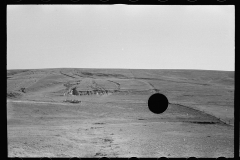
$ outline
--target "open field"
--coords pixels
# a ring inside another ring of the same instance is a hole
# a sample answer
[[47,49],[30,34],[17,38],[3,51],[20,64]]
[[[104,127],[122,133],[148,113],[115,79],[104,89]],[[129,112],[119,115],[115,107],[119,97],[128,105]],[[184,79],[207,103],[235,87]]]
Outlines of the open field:
[[[193,70],[156,70],[110,69],[57,69],[7,70],[7,117],[8,139],[8,157],[124,157],[198,157],[234,157],[234,72]],[[149,97],[156,92],[166,95],[169,101],[169,108],[163,114],[154,114],[148,109],[147,102]],[[81,103],[71,103],[72,100],[81,101]]]

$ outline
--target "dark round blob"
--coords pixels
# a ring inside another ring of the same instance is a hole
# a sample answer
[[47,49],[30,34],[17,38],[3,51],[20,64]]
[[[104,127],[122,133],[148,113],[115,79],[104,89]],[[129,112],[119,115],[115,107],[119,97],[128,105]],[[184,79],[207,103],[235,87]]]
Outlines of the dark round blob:
[[159,114],[164,112],[167,108],[169,103],[168,100],[166,96],[160,93],[156,93],[152,95],[151,95],[149,99],[148,100],[148,104],[149,110],[156,114]]
[[194,157],[191,157],[187,158],[187,160],[198,160],[198,158]]
[[223,157],[219,157],[215,160],[226,160],[228,158]]
[[162,157],[158,158],[158,160],[168,160],[168,158],[166,157]]

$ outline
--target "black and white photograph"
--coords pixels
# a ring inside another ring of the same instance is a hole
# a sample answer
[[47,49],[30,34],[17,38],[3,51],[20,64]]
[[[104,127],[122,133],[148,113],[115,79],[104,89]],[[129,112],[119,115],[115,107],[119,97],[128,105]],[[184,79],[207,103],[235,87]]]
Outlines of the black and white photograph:
[[8,157],[64,157],[93,158],[107,157],[112,158],[119,157],[158,158],[162,157],[173,158],[186,158],[190,157],[203,158],[234,157],[234,113],[235,71],[235,5],[127,5],[123,4],[105,5],[63,5],[39,4],[37,5],[7,5],[6,19],[7,91],[6,98],[7,116],[7,149]]

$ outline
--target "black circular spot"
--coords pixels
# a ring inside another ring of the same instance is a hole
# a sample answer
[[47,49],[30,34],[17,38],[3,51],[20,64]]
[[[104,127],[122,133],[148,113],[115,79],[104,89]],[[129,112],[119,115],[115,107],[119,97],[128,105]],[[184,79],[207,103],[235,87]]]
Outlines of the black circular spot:
[[158,158],[158,160],[168,160],[168,158],[166,157],[162,157]]
[[110,0],[99,0],[103,2],[108,2]]
[[74,157],[72,158],[68,159],[70,160],[80,160],[80,158]]
[[197,160],[197,158],[195,157],[191,157],[187,158],[187,160]]
[[50,0],[40,0],[43,2],[50,2]]
[[128,0],[132,2],[137,2],[139,0]]
[[99,160],[110,160],[110,159],[106,157],[103,157],[99,158]]
[[149,110],[156,114],[159,114],[164,112],[167,108],[169,103],[167,97],[164,95],[160,93],[156,93],[151,96],[150,97],[148,100],[148,104]]
[[163,2],[167,2],[169,0],[159,0],[157,1]]

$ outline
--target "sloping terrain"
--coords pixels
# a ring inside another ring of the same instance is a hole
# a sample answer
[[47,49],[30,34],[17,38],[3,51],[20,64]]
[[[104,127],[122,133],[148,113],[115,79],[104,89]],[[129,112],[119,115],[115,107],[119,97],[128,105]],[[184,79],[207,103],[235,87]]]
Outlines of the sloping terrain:
[[[7,70],[7,87],[8,151],[10,157],[41,157],[45,156],[56,157],[100,157],[104,156],[111,157],[159,157],[163,156],[170,157],[185,157],[189,156],[202,157],[233,157],[234,93],[234,72],[190,70],[158,70],[112,69],[69,69],[60,68],[56,69]],[[165,94],[169,101],[169,108],[162,114],[154,114],[148,109],[147,102],[149,97],[156,92]]]

